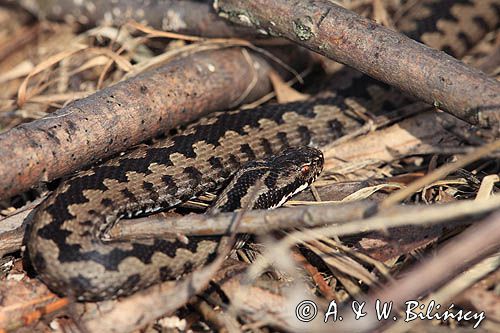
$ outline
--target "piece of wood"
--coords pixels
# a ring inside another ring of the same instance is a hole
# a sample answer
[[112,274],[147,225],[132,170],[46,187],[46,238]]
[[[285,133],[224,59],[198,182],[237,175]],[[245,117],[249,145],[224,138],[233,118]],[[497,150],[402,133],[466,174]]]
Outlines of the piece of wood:
[[[313,229],[318,232],[322,231],[339,230],[338,235],[355,234],[361,232],[384,230],[388,228],[410,225],[424,226],[438,224],[448,221],[454,221],[455,225],[461,225],[475,221],[484,213],[494,211],[500,202],[500,196],[496,195],[490,199],[479,202],[468,200],[463,200],[449,204],[429,207],[418,205],[401,207],[397,206],[381,210],[375,215],[377,204],[366,200],[335,204],[329,204],[313,206],[303,206],[273,210],[254,210],[247,212],[241,221],[239,232],[262,235],[274,230],[298,228],[311,228],[325,225],[324,229]],[[223,213],[212,216],[208,215],[191,214],[181,217],[163,218],[159,215],[148,218],[140,218],[132,220],[125,220],[114,226],[109,235],[115,239],[125,239],[137,237],[150,238],[152,234],[156,236],[167,235],[172,236],[172,232],[188,235],[208,236],[226,234],[234,213]],[[460,220],[468,218],[465,222]]]
[[107,156],[114,154],[167,131],[179,125],[184,124],[212,111],[223,110],[260,97],[272,90],[268,77],[270,66],[258,56],[242,48],[228,48],[199,52],[176,59],[165,65],[104,89],[83,99],[75,101],[44,118],[18,126],[0,135],[0,198],[6,198],[19,193],[42,181],[49,181],[67,174]]
[[276,0],[258,0],[254,1],[232,0],[217,0],[214,5],[219,15],[237,23],[257,29],[271,35],[285,37],[299,44],[339,62],[351,66],[372,77],[389,84],[426,102],[442,109],[472,124],[488,127],[498,128],[500,121],[500,83],[482,73],[443,53],[420,44],[403,35],[375,23],[339,6],[328,0],[304,0],[300,1]]
[[244,35],[250,36],[256,34],[253,30],[233,25],[218,17],[211,7],[211,1],[164,0],[160,1],[140,0],[117,0],[113,1],[103,0],[88,0],[78,1],[56,0],[47,1],[27,0],[10,0],[10,2],[18,4],[26,9],[41,19],[47,19],[61,21],[65,21],[69,23],[77,22],[86,26],[105,25],[121,25],[130,20],[145,23],[157,29],[205,37],[232,37]]

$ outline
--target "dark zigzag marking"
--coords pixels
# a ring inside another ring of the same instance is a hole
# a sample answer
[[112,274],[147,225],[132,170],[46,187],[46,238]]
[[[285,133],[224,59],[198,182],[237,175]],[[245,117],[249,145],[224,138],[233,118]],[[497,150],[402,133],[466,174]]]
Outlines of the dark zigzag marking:
[[241,208],[241,198],[244,198],[248,193],[251,187],[255,185],[256,180],[266,173],[269,169],[268,165],[259,161],[253,161],[243,165],[246,171],[243,175],[238,178],[236,182],[226,194],[225,192],[225,203],[217,209],[221,212],[230,212]]
[[243,154],[245,154],[247,159],[250,160],[256,159],[256,155],[255,154],[251,148],[249,144],[246,143],[241,145],[240,150]]
[[439,1],[435,1],[431,3],[422,4],[432,13],[425,18],[414,21],[416,28],[410,31],[400,31],[409,37],[413,39],[421,42],[422,36],[427,33],[432,33],[439,32],[436,27],[436,23],[441,20],[445,20],[453,22],[458,23],[458,19],[452,15],[451,10],[452,7],[458,4],[473,6],[473,2],[469,0],[443,0]]

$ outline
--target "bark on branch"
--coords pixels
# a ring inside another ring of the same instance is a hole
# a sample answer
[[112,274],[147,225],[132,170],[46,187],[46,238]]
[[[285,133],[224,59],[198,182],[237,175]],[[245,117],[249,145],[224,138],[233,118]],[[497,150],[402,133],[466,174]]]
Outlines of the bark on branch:
[[102,90],[86,98],[74,102],[42,119],[18,126],[0,135],[0,199],[20,193],[41,181],[51,180],[72,172],[101,158],[109,156],[182,124],[189,122],[211,111],[227,109],[241,102],[254,100],[271,91],[271,85],[268,79],[269,65],[259,57],[240,48],[232,48],[195,53],[173,61],[155,70],[150,71]]
[[165,0],[161,1],[135,0],[124,0],[112,1],[104,0],[82,1],[53,0],[49,1],[23,0],[2,0],[8,3],[17,3],[38,17],[61,21],[76,22],[90,26],[101,24],[123,24],[128,20],[132,19],[138,22],[144,22],[157,29],[206,37],[232,37],[244,35],[255,35],[254,30],[229,24],[215,14],[210,5],[210,1],[189,1]]
[[299,1],[275,0],[271,1],[265,0],[248,1],[236,0],[216,0],[214,6],[221,16],[234,22],[253,27],[272,35],[282,36],[332,59],[355,68],[377,79],[387,83],[424,101],[440,108],[470,123],[484,127],[497,127],[500,122],[500,83],[469,67],[445,53],[429,48],[402,35],[362,17],[327,0],[305,0]]
[[[253,210],[248,212],[243,216],[238,231],[242,233],[265,234],[273,230],[296,228],[310,228],[327,225],[323,228],[339,229],[338,235],[352,234],[361,232],[383,230],[387,228],[408,225],[428,225],[440,223],[446,221],[455,221],[456,224],[471,223],[483,214],[497,209],[500,202],[500,196],[495,196],[482,202],[464,201],[436,207],[429,207],[424,209],[420,206],[395,207],[381,211],[376,215],[372,216],[376,211],[376,203],[368,201],[357,201],[344,203],[336,205],[304,206],[275,210]],[[165,219],[159,218],[143,218],[126,221],[114,226],[110,233],[113,238],[124,239],[138,237],[151,237],[151,235],[171,235],[175,233],[204,236],[225,234],[231,225],[233,213],[222,213],[214,216],[204,215],[187,215],[180,218]],[[468,218],[462,222],[457,220]]]

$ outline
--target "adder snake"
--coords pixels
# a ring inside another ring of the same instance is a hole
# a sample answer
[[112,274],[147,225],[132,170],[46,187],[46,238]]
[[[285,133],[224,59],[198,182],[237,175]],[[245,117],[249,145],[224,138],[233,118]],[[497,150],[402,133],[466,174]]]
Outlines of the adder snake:
[[[159,141],[148,147],[142,146],[79,173],[64,182],[39,206],[34,214],[28,241],[28,248],[32,263],[42,280],[55,291],[84,300],[104,299],[128,294],[162,280],[174,279],[211,260],[218,245],[219,237],[190,237],[187,244],[175,239],[134,240],[130,242],[102,241],[100,235],[123,216],[143,214],[175,206],[207,190],[218,190],[242,164],[279,154],[271,164],[285,165],[292,155],[296,163],[289,164],[295,172],[291,177],[282,176],[262,165],[270,163],[262,161],[247,164],[253,171],[243,177],[238,174],[232,183],[245,182],[247,186],[239,187],[232,184],[233,192],[226,191],[218,207],[224,210],[238,209],[256,175],[263,176],[265,188],[279,191],[270,196],[260,192],[254,207],[265,208],[280,204],[288,196],[308,183],[316,176],[322,162],[320,155],[314,150],[303,148],[281,152],[288,147],[322,147],[363,124],[344,95],[352,88],[343,86],[343,93],[321,95],[309,101],[259,107],[252,110],[239,110],[212,114],[189,126],[179,134]],[[499,25],[500,4],[498,0],[470,0],[448,1],[424,0],[397,24],[404,33],[459,56],[490,29]],[[309,161],[301,160],[303,156],[313,156]],[[226,199],[232,195],[231,204]]]

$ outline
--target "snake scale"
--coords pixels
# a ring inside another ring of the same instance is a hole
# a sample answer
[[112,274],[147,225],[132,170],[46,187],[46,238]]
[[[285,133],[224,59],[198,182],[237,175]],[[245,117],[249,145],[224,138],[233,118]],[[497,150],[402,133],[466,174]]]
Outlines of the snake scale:
[[[251,171],[242,175],[238,173],[219,201],[217,210],[231,210],[240,207],[257,178],[262,179],[268,192],[259,192],[253,207],[264,208],[279,205],[292,193],[304,187],[313,180],[321,168],[322,157],[316,150],[304,148],[287,150],[288,147],[321,147],[359,127],[362,122],[356,115],[347,97],[348,93],[363,97],[360,85],[356,90],[351,87],[359,81],[359,76],[348,85],[343,81],[333,81],[331,85],[338,90],[337,94],[323,94],[308,101],[265,106],[254,109],[214,113],[192,124],[177,135],[160,140],[149,146],[140,146],[105,162],[80,172],[63,182],[34,212],[28,236],[28,249],[32,264],[43,281],[54,291],[83,300],[100,300],[128,294],[163,280],[174,279],[213,259],[221,237],[190,237],[187,243],[174,239],[151,238],[124,242],[101,240],[102,234],[123,216],[133,216],[173,207],[205,191],[218,191],[245,162]],[[399,29],[408,35],[458,56],[462,55],[489,30],[498,26],[500,14],[500,0],[424,0],[410,10],[398,24]],[[281,172],[273,171],[270,166],[280,165]],[[288,164],[294,173],[286,171]]]

